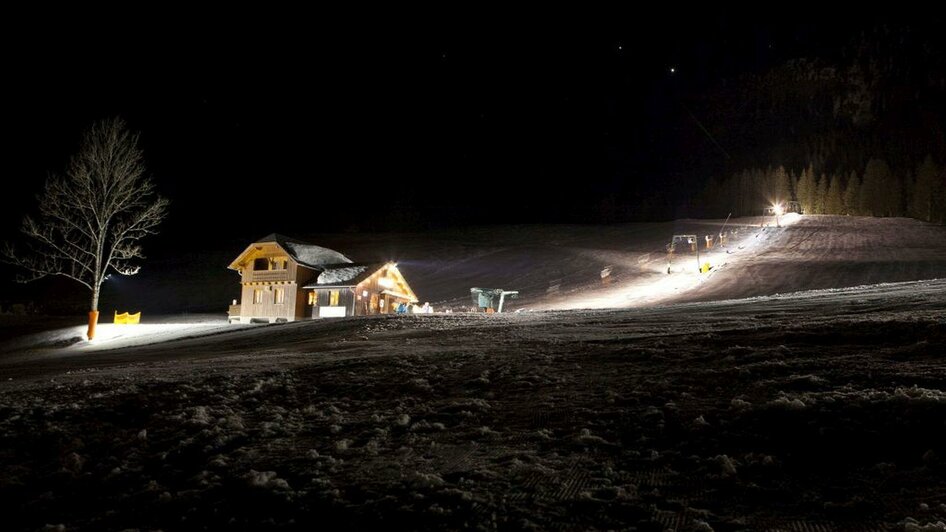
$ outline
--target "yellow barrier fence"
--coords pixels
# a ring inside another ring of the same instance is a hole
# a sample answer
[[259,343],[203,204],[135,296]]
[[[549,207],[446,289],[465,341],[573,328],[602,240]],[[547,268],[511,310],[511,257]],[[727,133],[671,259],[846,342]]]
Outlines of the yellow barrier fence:
[[139,324],[140,322],[141,312],[131,314],[127,312],[121,313],[115,311],[114,320],[114,324]]

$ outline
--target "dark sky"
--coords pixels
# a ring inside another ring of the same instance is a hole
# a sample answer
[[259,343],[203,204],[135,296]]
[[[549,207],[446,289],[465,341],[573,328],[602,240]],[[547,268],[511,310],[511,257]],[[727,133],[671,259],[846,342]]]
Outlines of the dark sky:
[[359,229],[378,230],[477,223],[581,221],[610,197],[631,209],[661,196],[677,202],[724,158],[685,108],[686,99],[727,77],[754,71],[841,39],[835,27],[759,14],[738,16],[713,11],[669,13],[658,15],[604,13],[578,20],[563,12],[553,24],[531,16],[512,21],[498,13],[476,18],[436,13],[377,15],[370,23],[349,15],[243,14],[240,20],[163,13],[137,14],[126,21],[47,26],[39,22],[30,38],[5,37],[6,84],[3,156],[8,208],[2,213],[3,237],[10,237],[49,172],[61,171],[85,127],[94,120],[120,115],[138,132],[151,175],[172,204],[162,240],[188,243],[212,235],[242,241],[274,231],[292,234]]

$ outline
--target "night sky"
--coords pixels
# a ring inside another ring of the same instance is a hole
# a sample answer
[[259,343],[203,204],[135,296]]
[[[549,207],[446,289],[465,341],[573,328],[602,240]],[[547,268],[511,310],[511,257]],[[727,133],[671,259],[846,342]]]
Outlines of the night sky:
[[333,231],[384,231],[490,223],[596,222],[601,205],[613,202],[633,215],[636,206],[650,204],[649,217],[673,218],[678,204],[726,162],[726,154],[707,137],[685,103],[710,85],[842,42],[863,23],[822,17],[741,15],[703,11],[654,15],[604,13],[582,21],[565,14],[555,23],[498,16],[477,19],[430,13],[364,22],[350,15],[302,17],[292,12],[230,21],[209,16],[136,15],[131,22],[43,26],[27,41],[5,36],[6,91],[3,155],[9,198],[2,216],[3,238],[11,238],[48,172],[61,171],[85,127],[97,119],[120,115],[139,133],[150,173],[172,206],[162,234],[145,246],[159,251],[168,244],[196,248],[213,238],[242,242],[274,231],[293,234]]

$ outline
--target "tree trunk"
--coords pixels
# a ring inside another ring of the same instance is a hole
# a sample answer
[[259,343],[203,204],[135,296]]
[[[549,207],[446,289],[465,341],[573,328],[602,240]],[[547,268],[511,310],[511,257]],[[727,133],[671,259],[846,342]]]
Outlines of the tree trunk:
[[98,306],[100,293],[100,289],[101,283],[96,283],[93,288],[92,291],[91,307],[90,308],[91,311],[99,311]]
[[87,336],[90,341],[94,338],[97,322],[99,317],[98,304],[100,288],[100,284],[96,284],[93,289],[93,293],[91,303],[91,309],[89,313],[89,318]]
[[91,311],[88,313],[89,317],[87,335],[89,341],[93,340],[98,319],[99,315],[99,311]]

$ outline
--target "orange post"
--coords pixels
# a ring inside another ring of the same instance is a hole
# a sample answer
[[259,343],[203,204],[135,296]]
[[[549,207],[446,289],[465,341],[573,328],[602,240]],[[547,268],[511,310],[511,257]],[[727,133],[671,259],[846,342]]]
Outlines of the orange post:
[[87,335],[89,340],[91,340],[94,338],[95,330],[99,315],[99,311],[89,311],[89,319]]

